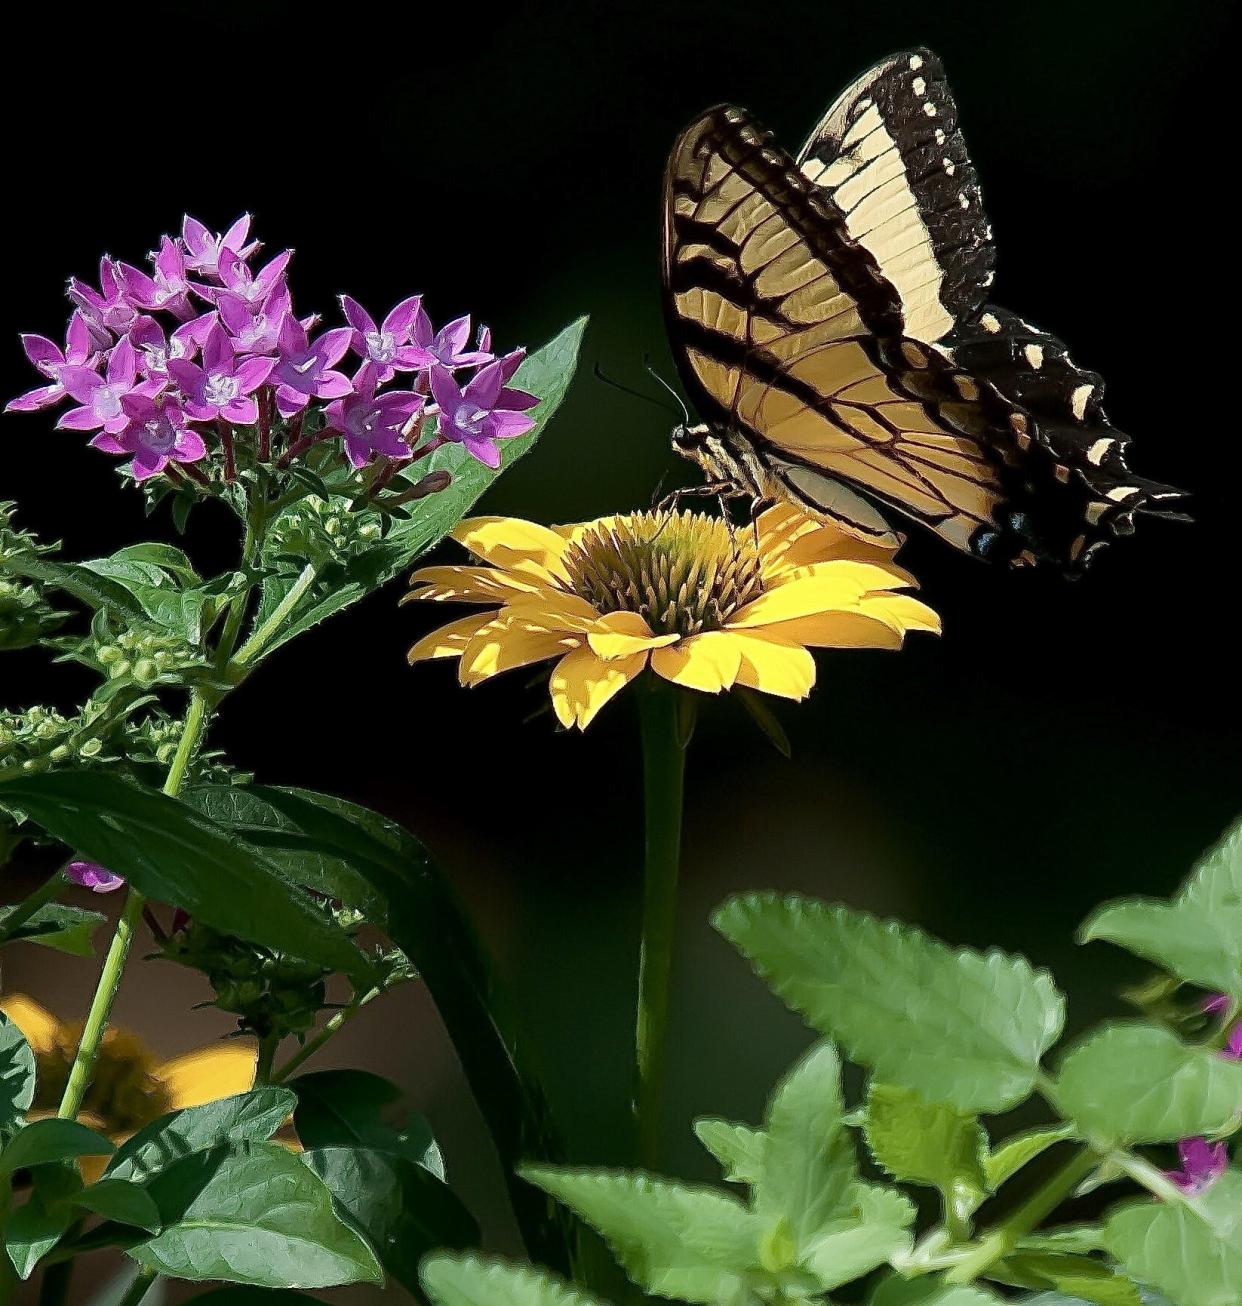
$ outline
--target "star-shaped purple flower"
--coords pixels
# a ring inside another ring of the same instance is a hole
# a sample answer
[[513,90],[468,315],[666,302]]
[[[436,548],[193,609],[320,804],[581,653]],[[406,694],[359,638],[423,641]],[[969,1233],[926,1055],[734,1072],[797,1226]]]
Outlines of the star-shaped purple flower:
[[500,455],[496,441],[522,435],[534,427],[535,421],[523,411],[537,403],[536,397],[521,391],[506,389],[506,383],[516,369],[517,363],[504,358],[482,368],[462,389],[447,367],[435,366],[430,373],[430,388],[439,410],[438,434],[441,439],[461,443],[473,457],[494,470],[500,466]]
[[168,311],[183,322],[193,316],[194,310],[190,300],[191,284],[187,279],[185,258],[181,248],[172,238],[166,236],[161,239],[160,251],[152,255],[153,273],[149,274],[125,262],[117,264],[118,274],[127,297],[135,307],[149,311]]
[[68,296],[83,315],[96,348],[102,350],[110,349],[114,336],[124,335],[138,313],[125,292],[124,284],[116,263],[106,256],[100,262],[100,289],[96,289],[76,278],[71,278],[68,287]]
[[1180,1189],[1188,1195],[1195,1196],[1205,1192],[1227,1171],[1229,1159],[1225,1142],[1210,1144],[1203,1138],[1191,1138],[1179,1143],[1179,1153],[1180,1169],[1166,1172],[1167,1177]]
[[132,454],[131,471],[136,481],[142,482],[164,470],[169,462],[190,463],[200,461],[208,452],[202,437],[188,426],[186,414],[176,397],[169,394],[150,395],[135,391],[122,400],[128,423],[119,434],[113,435],[105,432],[91,441],[92,445],[107,452]]
[[279,355],[272,377],[276,389],[276,405],[282,417],[288,418],[305,408],[311,398],[330,399],[343,398],[351,392],[352,384],[346,375],[333,369],[348,349],[352,332],[349,327],[326,331],[312,343],[309,339],[306,327],[290,313],[282,321],[279,332]]
[[108,893],[125,885],[125,879],[96,863],[83,860],[75,860],[64,866],[63,876],[72,883],[80,887],[88,888],[97,893]]
[[[454,369],[469,366],[483,366],[493,361],[493,355],[482,347],[471,351],[466,348],[470,335],[471,317],[467,315],[457,318],[436,332],[429,317],[420,302],[417,308],[412,328],[413,344],[433,355],[433,361],[446,368]],[[481,346],[485,338],[482,331],[479,341]],[[485,336],[490,345],[490,332]]]
[[401,435],[403,428],[423,407],[426,397],[412,391],[393,391],[376,395],[379,371],[373,364],[364,364],[354,379],[351,393],[328,404],[325,411],[327,428],[342,432],[347,457],[355,468],[364,466],[377,454],[397,459],[407,459],[412,451]]
[[340,302],[346,319],[352,328],[351,347],[363,361],[376,369],[379,383],[391,381],[397,371],[414,371],[429,368],[438,359],[431,351],[411,342],[416,318],[421,309],[421,296],[407,298],[391,310],[379,326],[360,304],[349,295],[340,295]]
[[55,404],[65,397],[66,391],[61,380],[61,372],[66,367],[84,367],[94,370],[102,359],[95,349],[88,326],[80,311],[75,311],[69,321],[63,350],[48,338],[33,334],[22,334],[21,339],[27,358],[43,376],[49,379],[50,384],[35,388],[10,401],[4,411],[30,412],[46,408]]
[[258,405],[252,394],[269,378],[275,360],[258,357],[239,358],[222,326],[218,322],[213,325],[204,342],[201,366],[186,359],[170,359],[167,365],[168,373],[183,395],[185,412],[195,421],[219,418],[236,425],[251,425],[258,421]]
[[260,246],[258,242],[247,243],[252,215],[247,213],[238,219],[221,235],[214,234],[202,223],[189,215],[184,215],[181,238],[186,257],[186,265],[191,271],[214,280],[219,279],[219,263],[222,254],[226,249],[247,260]]
[[167,378],[167,363],[174,359],[192,359],[197,355],[208,333],[217,320],[213,311],[182,324],[168,337],[162,324],[155,319],[144,315],[136,319],[127,337],[140,353],[140,366],[149,378]]
[[79,430],[103,430],[108,433],[116,433],[124,428],[128,420],[123,408],[123,399],[137,388],[149,393],[158,393],[164,383],[155,381],[138,382],[138,356],[128,338],[124,338],[112,349],[108,359],[106,372],[102,377],[90,367],[66,366],[60,369],[61,381],[69,395],[80,406],[66,411],[57,422],[57,428]]
[[[221,287],[241,299],[254,309],[258,309],[273,291],[283,284],[286,271],[292,256],[292,250],[286,250],[269,261],[257,273],[253,273],[239,253],[227,247],[220,252],[218,271]],[[196,286],[197,293],[214,302],[219,293],[219,287]]]
[[291,313],[291,297],[287,284],[280,282],[257,308],[245,299],[229,291],[219,290],[215,298],[220,317],[230,336],[236,351],[243,354],[268,355],[277,353],[280,329],[285,317]]

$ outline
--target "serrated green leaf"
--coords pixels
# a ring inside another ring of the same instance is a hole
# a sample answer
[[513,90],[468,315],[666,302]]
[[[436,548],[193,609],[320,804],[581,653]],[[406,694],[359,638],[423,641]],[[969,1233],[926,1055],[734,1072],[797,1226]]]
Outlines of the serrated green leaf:
[[894,1276],[880,1285],[870,1299],[869,1306],[1002,1306],[1000,1299],[989,1291],[971,1286],[943,1287],[926,1278],[908,1280]]
[[1105,1248],[1103,1226],[1095,1224],[1078,1224],[1056,1227],[1029,1234],[1020,1240],[1017,1245],[1018,1251],[1055,1251],[1085,1255]]
[[306,1151],[301,1159],[322,1179],[346,1217],[375,1250],[386,1272],[411,1292],[417,1292],[419,1260],[429,1252],[438,1248],[462,1249],[479,1245],[479,1228],[453,1191],[424,1167],[398,1154],[366,1148],[348,1147],[327,1147]]
[[1105,1224],[1108,1250],[1134,1278],[1165,1293],[1178,1306],[1236,1306],[1242,1299],[1242,1173],[1232,1169],[1193,1203],[1162,1203],[1146,1199],[1125,1205],[1113,1211]]
[[747,1274],[757,1269],[758,1244],[766,1231],[763,1221],[734,1198],[714,1190],[678,1184],[638,1173],[557,1170],[544,1167],[524,1167],[523,1178],[555,1197],[601,1234],[635,1284],[656,1295],[714,1306],[741,1293]]
[[0,1152],[0,1176],[11,1174],[17,1170],[86,1156],[111,1155],[114,1146],[109,1139],[73,1120],[52,1118],[35,1121],[22,1128]]
[[1048,973],[1035,970],[1021,957],[951,948],[913,928],[803,898],[759,894],[731,900],[715,914],[714,925],[744,953],[775,992],[820,1031],[835,1038],[853,1060],[871,1068],[879,1079],[914,1089],[929,1101],[946,1102],[965,1112],[1000,1112],[1024,1100],[1033,1089],[1043,1053],[1057,1040],[1064,1022],[1064,1001]]
[[26,1113],[33,1101],[36,1085],[36,1065],[34,1055],[23,1033],[9,1017],[0,1012],[0,1136],[21,1127]]
[[[93,954],[92,939],[94,932],[106,919],[103,914],[63,904],[50,903],[43,906],[23,923],[5,942],[22,941],[39,945],[70,955],[85,957]],[[0,934],[3,934],[5,920],[17,909],[15,905],[0,908]]]
[[1139,1288],[1134,1282],[1099,1262],[1084,1256],[1052,1252],[1013,1254],[987,1273],[990,1278],[1007,1285],[1028,1288],[1052,1288],[1067,1294],[1073,1299],[1096,1306],[1143,1306]]
[[935,1187],[952,1202],[961,1202],[973,1210],[981,1201],[988,1188],[983,1161],[987,1147],[987,1137],[976,1118],[945,1104],[929,1104],[914,1090],[873,1082],[869,1088],[864,1136],[875,1160],[886,1172],[899,1181]]
[[986,1189],[995,1191],[1029,1163],[1058,1143],[1073,1138],[1076,1134],[1072,1125],[1031,1130],[1008,1139],[986,1157],[985,1166]]
[[56,563],[32,554],[19,554],[6,559],[5,568],[12,573],[65,592],[93,610],[107,610],[130,620],[140,619],[145,615],[142,606],[125,587],[108,577],[97,574],[81,565]]
[[375,1255],[360,1236],[336,1215],[328,1189],[309,1167],[284,1148],[272,1143],[248,1143],[236,1151],[224,1148],[185,1157],[157,1173],[147,1185],[164,1225],[162,1233],[129,1249],[129,1255],[151,1271],[193,1281],[214,1280],[275,1288],[298,1287],[317,1288],[362,1281],[380,1283],[384,1276]]
[[801,1264],[814,1276],[823,1290],[827,1291],[850,1282],[909,1252],[913,1243],[909,1230],[917,1215],[913,1204],[896,1189],[870,1184],[855,1184],[852,1192],[854,1203],[853,1210],[823,1227],[801,1257]]
[[166,1114],[142,1128],[119,1147],[105,1171],[107,1177],[135,1182],[143,1182],[175,1162],[192,1154],[214,1149],[225,1143],[265,1142],[271,1139],[293,1112],[297,1100],[290,1088],[267,1086]]
[[761,1178],[767,1141],[763,1130],[721,1119],[705,1118],[694,1122],[694,1131],[703,1145],[723,1167],[725,1179],[730,1182],[753,1184]]
[[472,1256],[454,1256],[445,1254],[426,1257],[420,1271],[424,1291],[436,1306],[605,1306],[600,1301],[582,1290],[532,1266],[511,1264],[502,1260]]
[[1225,1059],[1210,1049],[1185,1044],[1168,1030],[1139,1024],[1116,1024],[1090,1035],[1064,1058],[1054,1087],[1059,1111],[1073,1119],[1084,1136],[1099,1147],[1172,1141],[1190,1136],[1217,1133],[1242,1113],[1242,1064]]

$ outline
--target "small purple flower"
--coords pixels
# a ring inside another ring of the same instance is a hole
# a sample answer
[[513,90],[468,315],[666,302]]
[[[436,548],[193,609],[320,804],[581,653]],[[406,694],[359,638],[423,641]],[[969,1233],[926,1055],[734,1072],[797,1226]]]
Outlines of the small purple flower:
[[127,297],[135,307],[149,311],[168,311],[183,322],[193,316],[194,310],[190,300],[191,286],[187,279],[184,255],[179,245],[166,235],[161,241],[160,251],[152,255],[153,271],[150,275],[131,265],[122,262],[118,264],[118,274]]
[[1224,1059],[1242,1061],[1242,1022],[1238,1022],[1232,1030],[1228,1038],[1226,1046],[1221,1053]]
[[[469,366],[481,366],[492,362],[493,355],[481,348],[471,351],[466,349],[470,334],[470,315],[459,317],[446,325],[438,332],[434,331],[429,317],[420,304],[415,314],[412,330],[413,344],[433,355],[433,360],[446,368],[454,369]],[[485,337],[490,345],[490,332],[480,332],[480,345]]]
[[169,374],[184,396],[184,409],[190,418],[200,421],[221,418],[233,424],[250,425],[258,421],[258,407],[252,393],[268,379],[273,367],[273,359],[254,357],[239,359],[223,327],[218,322],[213,325],[204,342],[201,366],[186,359],[170,360],[167,365]]
[[90,889],[96,893],[106,893],[111,892],[123,886],[125,882],[123,877],[115,874],[99,864],[83,860],[75,860],[66,865],[63,871],[64,877],[77,886]]
[[28,359],[42,375],[48,378],[51,384],[33,389],[10,401],[4,411],[30,412],[48,407],[60,401],[67,394],[61,379],[61,371],[66,367],[85,367],[93,370],[101,360],[94,347],[89,328],[80,311],[75,311],[69,320],[65,346],[63,350],[47,337],[31,334],[22,335],[21,340]]
[[1201,1005],[1201,1009],[1204,1014],[1222,1014],[1228,1011],[1231,1005],[1231,999],[1227,994],[1222,993],[1211,995],[1204,999]]
[[217,281],[220,277],[219,266],[221,255],[227,250],[246,260],[259,248],[258,242],[247,243],[251,219],[251,214],[244,214],[222,235],[213,234],[204,224],[189,215],[183,217],[181,241],[185,251],[187,269]]
[[229,291],[220,290],[216,294],[216,302],[220,316],[238,354],[271,355],[277,352],[281,324],[291,311],[291,296],[287,286],[284,282],[278,284],[257,309],[247,300]]
[[141,353],[140,365],[150,378],[167,378],[167,363],[172,359],[191,359],[197,354],[216,319],[215,313],[207,313],[182,324],[168,338],[161,323],[150,317],[139,316],[126,337]]
[[392,391],[376,396],[379,371],[373,364],[365,364],[354,379],[352,392],[328,404],[325,411],[327,428],[342,432],[348,460],[356,468],[364,466],[377,454],[399,459],[408,458],[412,451],[401,437],[402,430],[424,405],[426,397],[411,391]]
[[312,343],[309,339],[306,327],[291,314],[285,317],[279,330],[279,357],[271,377],[276,387],[276,405],[282,417],[288,418],[306,407],[311,398],[332,399],[343,398],[351,392],[352,384],[346,375],[333,369],[348,349],[352,333],[351,328],[339,328],[325,332]]
[[519,409],[532,406],[537,400],[523,392],[506,390],[505,382],[517,366],[502,359],[482,369],[462,388],[447,368],[438,366],[431,370],[430,387],[439,411],[438,433],[441,439],[461,443],[473,457],[494,470],[500,466],[500,455],[496,441],[522,435],[534,427],[535,421]]
[[57,428],[79,430],[102,430],[114,434],[122,430],[128,422],[122,403],[126,395],[139,388],[149,393],[156,393],[162,386],[161,382],[137,382],[138,361],[137,354],[127,336],[117,343],[108,357],[106,374],[101,376],[89,367],[64,366],[59,374],[66,391],[80,406],[66,411],[57,422]]
[[[220,252],[218,272],[222,288],[241,299],[254,309],[258,309],[273,291],[283,284],[285,271],[292,257],[292,250],[286,250],[268,262],[254,274],[239,253],[227,247]],[[206,298],[214,301],[219,293],[218,287],[195,287]]]
[[1212,1144],[1201,1138],[1191,1138],[1179,1143],[1180,1169],[1166,1172],[1166,1176],[1187,1195],[1196,1196],[1206,1192],[1227,1170],[1229,1161],[1227,1148],[1224,1142]]
[[199,461],[206,456],[207,448],[201,436],[187,426],[186,413],[175,397],[167,394],[151,396],[136,392],[126,396],[122,402],[129,423],[119,435],[101,434],[91,444],[108,452],[132,453],[133,457],[130,469],[136,481],[142,482],[164,470],[169,462],[190,463]]
[[437,361],[436,355],[421,346],[410,343],[416,317],[421,310],[421,297],[409,297],[392,309],[379,327],[360,304],[349,296],[341,294],[340,301],[345,317],[353,329],[350,342],[351,347],[363,361],[376,369],[378,382],[382,384],[391,381],[397,371],[414,371],[429,368]]
[[95,289],[77,278],[70,278],[68,296],[83,315],[96,348],[105,350],[111,347],[114,336],[123,335],[129,328],[137,314],[125,291],[123,281],[117,266],[113,260],[105,256],[100,263],[100,290]]

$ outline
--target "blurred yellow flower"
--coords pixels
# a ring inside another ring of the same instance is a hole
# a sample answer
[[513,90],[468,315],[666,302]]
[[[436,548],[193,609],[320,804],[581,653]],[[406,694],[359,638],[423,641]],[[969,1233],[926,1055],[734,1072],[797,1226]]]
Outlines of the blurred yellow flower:
[[[257,1059],[254,1044],[232,1041],[213,1045],[161,1062],[136,1034],[111,1026],[105,1034],[79,1119],[119,1143],[162,1114],[247,1091],[253,1086]],[[55,1114],[77,1047],[82,1024],[63,1022],[27,995],[15,994],[0,999],[0,1011],[16,1024],[31,1047],[36,1059],[36,1096],[30,1115],[33,1119]],[[82,1165],[89,1178],[97,1177],[107,1158],[83,1158]]]
[[733,527],[718,517],[692,512],[641,512],[552,528],[515,518],[483,517],[462,521],[451,534],[485,565],[427,567],[415,573],[408,599],[483,604],[494,610],[458,619],[415,643],[408,661],[458,657],[460,683],[473,686],[505,670],[556,657],[550,683],[553,706],[562,725],[585,728],[605,704],[648,666],[666,681],[712,694],[737,685],[792,699],[804,699],[816,680],[810,647],[899,648],[907,630],[940,631],[938,615],[911,596],[893,592],[914,585],[913,578],[893,564],[894,549],[863,543],[785,504],[765,510],[752,527]]

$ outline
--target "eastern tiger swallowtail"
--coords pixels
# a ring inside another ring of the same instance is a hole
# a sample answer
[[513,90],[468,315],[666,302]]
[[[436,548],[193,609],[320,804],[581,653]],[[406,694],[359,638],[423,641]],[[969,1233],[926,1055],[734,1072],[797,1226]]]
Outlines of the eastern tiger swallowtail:
[[1103,415],[1101,377],[1075,366],[1061,341],[986,301],[994,263],[992,235],[940,61],[928,50],[895,54],[863,74],[835,101],[794,160],[742,110],[724,105],[708,111],[683,132],[671,153],[664,184],[663,272],[667,317],[680,372],[704,422],[675,429],[673,447],[702,468],[710,483],[697,491],[789,500],[867,540],[896,542],[879,506],[895,508],[968,553],[1021,566],[1048,561],[1074,574],[1110,536],[1131,534],[1136,512],[1163,513],[1179,491],[1133,475],[1125,465],[1126,438]]

